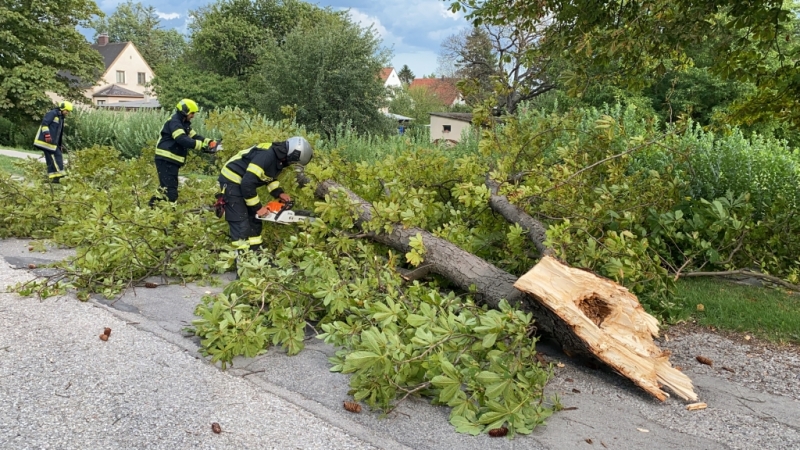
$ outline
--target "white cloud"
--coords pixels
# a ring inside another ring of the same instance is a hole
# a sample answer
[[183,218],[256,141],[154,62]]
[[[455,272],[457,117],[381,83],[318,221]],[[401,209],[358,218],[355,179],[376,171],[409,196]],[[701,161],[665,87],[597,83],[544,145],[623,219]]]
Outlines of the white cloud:
[[372,28],[384,42],[393,37],[386,27],[382,25],[379,19],[373,16],[370,16],[356,9],[349,9],[348,14],[353,22],[358,24],[365,28],[372,27]]
[[171,20],[180,18],[182,16],[178,13],[165,13],[158,11],[156,11],[156,15],[160,18],[164,20]]
[[444,18],[458,21],[462,19],[460,12],[455,13],[449,10],[448,7],[439,1],[437,5],[439,9],[439,15]]

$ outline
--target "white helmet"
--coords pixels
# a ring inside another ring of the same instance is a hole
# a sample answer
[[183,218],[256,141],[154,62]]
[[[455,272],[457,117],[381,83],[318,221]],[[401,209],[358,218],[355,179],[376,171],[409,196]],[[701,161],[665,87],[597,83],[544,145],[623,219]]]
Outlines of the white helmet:
[[313,150],[309,142],[303,137],[296,136],[288,139],[287,142],[287,162],[291,164],[297,162],[305,167],[312,158],[313,154]]

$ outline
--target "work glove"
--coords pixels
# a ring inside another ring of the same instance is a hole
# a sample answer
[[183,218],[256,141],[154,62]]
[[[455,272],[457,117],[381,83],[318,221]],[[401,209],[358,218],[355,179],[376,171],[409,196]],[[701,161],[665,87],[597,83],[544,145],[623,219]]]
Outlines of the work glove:
[[211,153],[215,153],[217,150],[217,141],[209,138],[205,138],[203,142],[203,146],[206,150],[207,152]]
[[44,136],[45,142],[50,143],[52,143],[52,139],[50,133],[45,133]]

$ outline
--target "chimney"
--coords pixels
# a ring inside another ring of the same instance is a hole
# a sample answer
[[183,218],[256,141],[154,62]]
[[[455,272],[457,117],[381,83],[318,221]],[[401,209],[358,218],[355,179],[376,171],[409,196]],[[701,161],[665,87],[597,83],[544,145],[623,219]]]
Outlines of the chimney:
[[108,44],[109,40],[108,34],[104,33],[103,33],[98,36],[97,43],[98,46],[104,46]]

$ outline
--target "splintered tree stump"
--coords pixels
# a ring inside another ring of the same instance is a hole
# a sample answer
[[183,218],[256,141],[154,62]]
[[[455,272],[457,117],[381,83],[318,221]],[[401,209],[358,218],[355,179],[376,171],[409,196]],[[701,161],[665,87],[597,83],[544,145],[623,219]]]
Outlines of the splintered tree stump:
[[660,388],[665,385],[682,399],[695,401],[697,397],[690,379],[684,374],[673,367],[669,361],[669,351],[660,349],[652,340],[658,336],[658,320],[644,311],[637,298],[625,288],[612,281],[583,270],[570,267],[547,255],[527,273],[516,281],[514,286],[529,295],[560,318],[584,344],[584,348],[599,359],[663,402],[669,395]]

